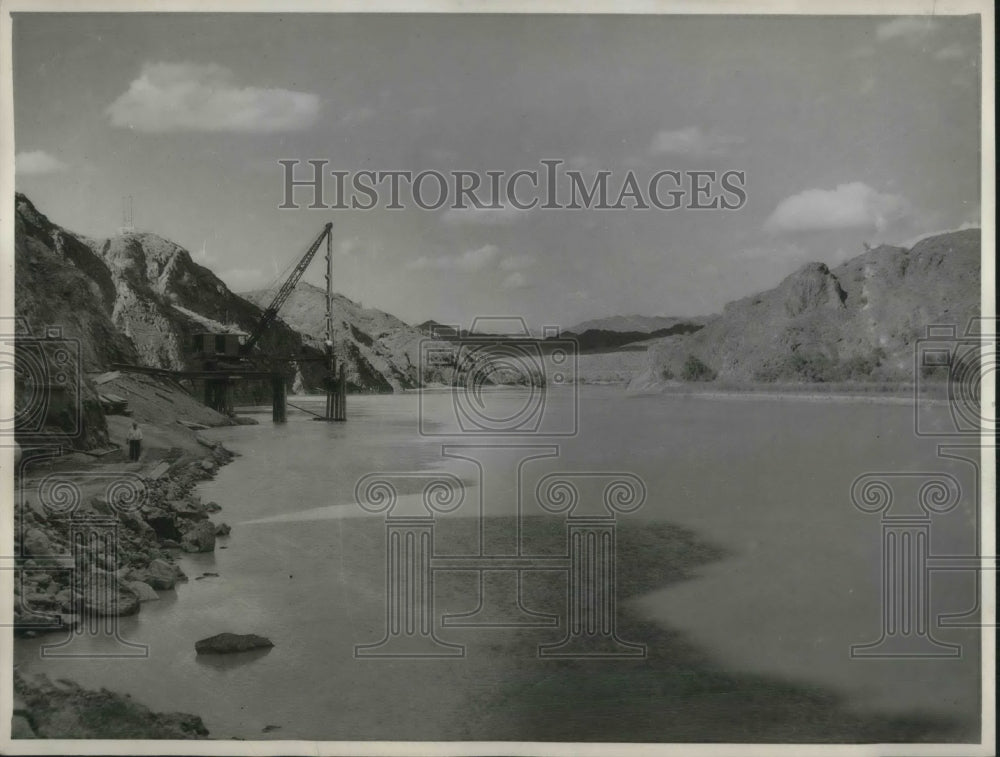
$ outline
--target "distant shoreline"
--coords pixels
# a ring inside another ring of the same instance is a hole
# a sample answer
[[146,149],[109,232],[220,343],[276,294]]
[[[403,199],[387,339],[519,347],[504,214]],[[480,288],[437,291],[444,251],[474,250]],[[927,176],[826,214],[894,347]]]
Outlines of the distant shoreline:
[[[922,405],[943,405],[949,402],[947,384],[934,384],[920,388],[919,395],[913,384],[842,384],[807,383],[803,384],[732,384],[712,382],[698,383],[684,383],[680,382],[660,383],[630,388],[628,382],[579,382],[574,385],[560,387],[561,392],[572,387],[620,387],[625,395],[633,397],[666,396],[711,399],[755,399],[824,402],[860,402],[890,404],[912,404],[917,396]],[[445,385],[434,385],[416,389],[403,389],[394,394],[416,394],[422,392],[437,394],[450,392],[452,388]],[[323,394],[311,394],[296,395],[298,401],[320,401]],[[494,391],[515,391],[524,387],[508,385],[498,385],[488,388]]]
[[750,399],[791,400],[821,402],[861,402],[891,404],[913,404],[916,397],[923,404],[944,404],[948,402],[947,384],[933,385],[918,392],[913,385],[901,384],[823,384],[819,383],[797,384],[732,384],[720,385],[709,382],[701,384],[675,382],[634,388],[627,391],[630,396],[685,396],[718,399]]

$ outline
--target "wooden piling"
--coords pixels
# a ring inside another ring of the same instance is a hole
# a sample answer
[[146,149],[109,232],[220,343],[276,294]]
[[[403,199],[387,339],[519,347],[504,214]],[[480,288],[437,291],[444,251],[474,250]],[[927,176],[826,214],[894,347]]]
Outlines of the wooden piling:
[[233,411],[231,384],[227,379],[214,379],[206,379],[204,383],[204,404],[209,407],[223,414],[231,415]]
[[274,423],[282,423],[286,422],[286,396],[285,379],[283,375],[279,374],[272,374],[272,418]]

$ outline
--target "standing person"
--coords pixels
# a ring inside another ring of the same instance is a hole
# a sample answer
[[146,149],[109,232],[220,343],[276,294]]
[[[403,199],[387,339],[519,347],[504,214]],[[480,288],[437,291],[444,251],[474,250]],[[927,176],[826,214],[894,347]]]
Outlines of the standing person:
[[129,447],[129,457],[131,461],[139,461],[141,450],[141,443],[143,436],[137,422],[133,422],[127,436]]

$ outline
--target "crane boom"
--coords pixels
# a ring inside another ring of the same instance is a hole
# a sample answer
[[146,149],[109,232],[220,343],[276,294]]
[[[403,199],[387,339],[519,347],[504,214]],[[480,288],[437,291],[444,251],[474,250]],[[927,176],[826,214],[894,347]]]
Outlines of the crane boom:
[[242,352],[247,355],[258,342],[265,332],[276,319],[279,310],[288,298],[306,270],[325,239],[330,236],[333,223],[329,222],[325,225],[323,230],[310,246],[263,313],[262,317],[253,330],[242,347]]

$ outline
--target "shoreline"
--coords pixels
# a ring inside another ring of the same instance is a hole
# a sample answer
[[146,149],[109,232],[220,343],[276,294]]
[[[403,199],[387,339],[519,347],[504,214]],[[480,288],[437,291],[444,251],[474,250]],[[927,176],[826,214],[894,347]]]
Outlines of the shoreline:
[[[626,394],[630,397],[648,397],[653,396],[682,397],[701,399],[746,400],[762,399],[772,401],[785,401],[843,403],[848,402],[878,404],[911,405],[915,402],[913,395],[905,395],[897,393],[835,391],[823,392],[817,391],[812,387],[800,390],[757,388],[717,388],[711,389],[682,386],[674,387],[627,389]],[[936,406],[948,404],[949,400],[936,397],[920,397],[919,403]]]
[[[942,406],[954,401],[947,397],[947,385],[934,385],[919,393],[914,385],[858,384],[734,384],[663,382],[637,384],[634,378],[628,381],[580,381],[560,388],[560,390],[584,387],[620,387],[624,396],[633,397],[657,396],[736,400],[758,399],[821,402],[854,402],[888,404],[912,404],[916,402],[928,406]],[[451,391],[452,387],[437,385],[416,389],[401,390],[400,394],[415,394],[422,392],[441,394]],[[524,387],[499,385],[488,388],[493,391],[515,391]],[[300,399],[321,399],[323,395],[301,395]]]
[[[180,554],[214,552],[217,538],[228,538],[229,525],[211,520],[222,508],[214,502],[203,502],[197,487],[239,456],[222,443],[203,438],[198,431],[179,427],[173,418],[143,419],[144,436],[152,441],[139,463],[126,463],[122,450],[99,459],[77,451],[54,458],[43,470],[27,465],[21,486],[24,498],[15,507],[16,532],[23,561],[22,580],[15,583],[14,641],[66,633],[93,618],[123,617],[138,614],[146,602],[160,600],[159,592],[173,592],[177,584],[189,580],[177,561]],[[27,679],[14,666],[13,738],[101,738],[196,739],[210,736],[200,716],[184,712],[155,712],[128,696],[104,688],[94,692],[62,678],[53,683],[42,673]],[[118,536],[115,554],[102,553],[101,548],[84,547],[85,570],[84,589],[95,580],[107,586],[106,592],[78,591],[79,585],[61,578],[74,564],[69,518],[41,502],[37,486],[45,477],[61,474],[65,484],[79,493],[73,516],[116,518]],[[94,486],[94,480],[112,481],[117,474],[125,481],[141,477],[146,497],[136,509],[119,510],[107,501],[111,486]],[[109,431],[123,425],[124,418],[108,416]],[[109,710],[121,717],[108,717]]]
[[885,404],[911,404],[944,405],[952,401],[948,394],[948,385],[943,383],[930,384],[922,386],[904,382],[894,383],[757,383],[645,381],[636,376],[626,387],[626,393],[630,396],[683,396],[724,399],[740,399],[761,398],[771,400],[793,400],[819,402],[865,402]]

